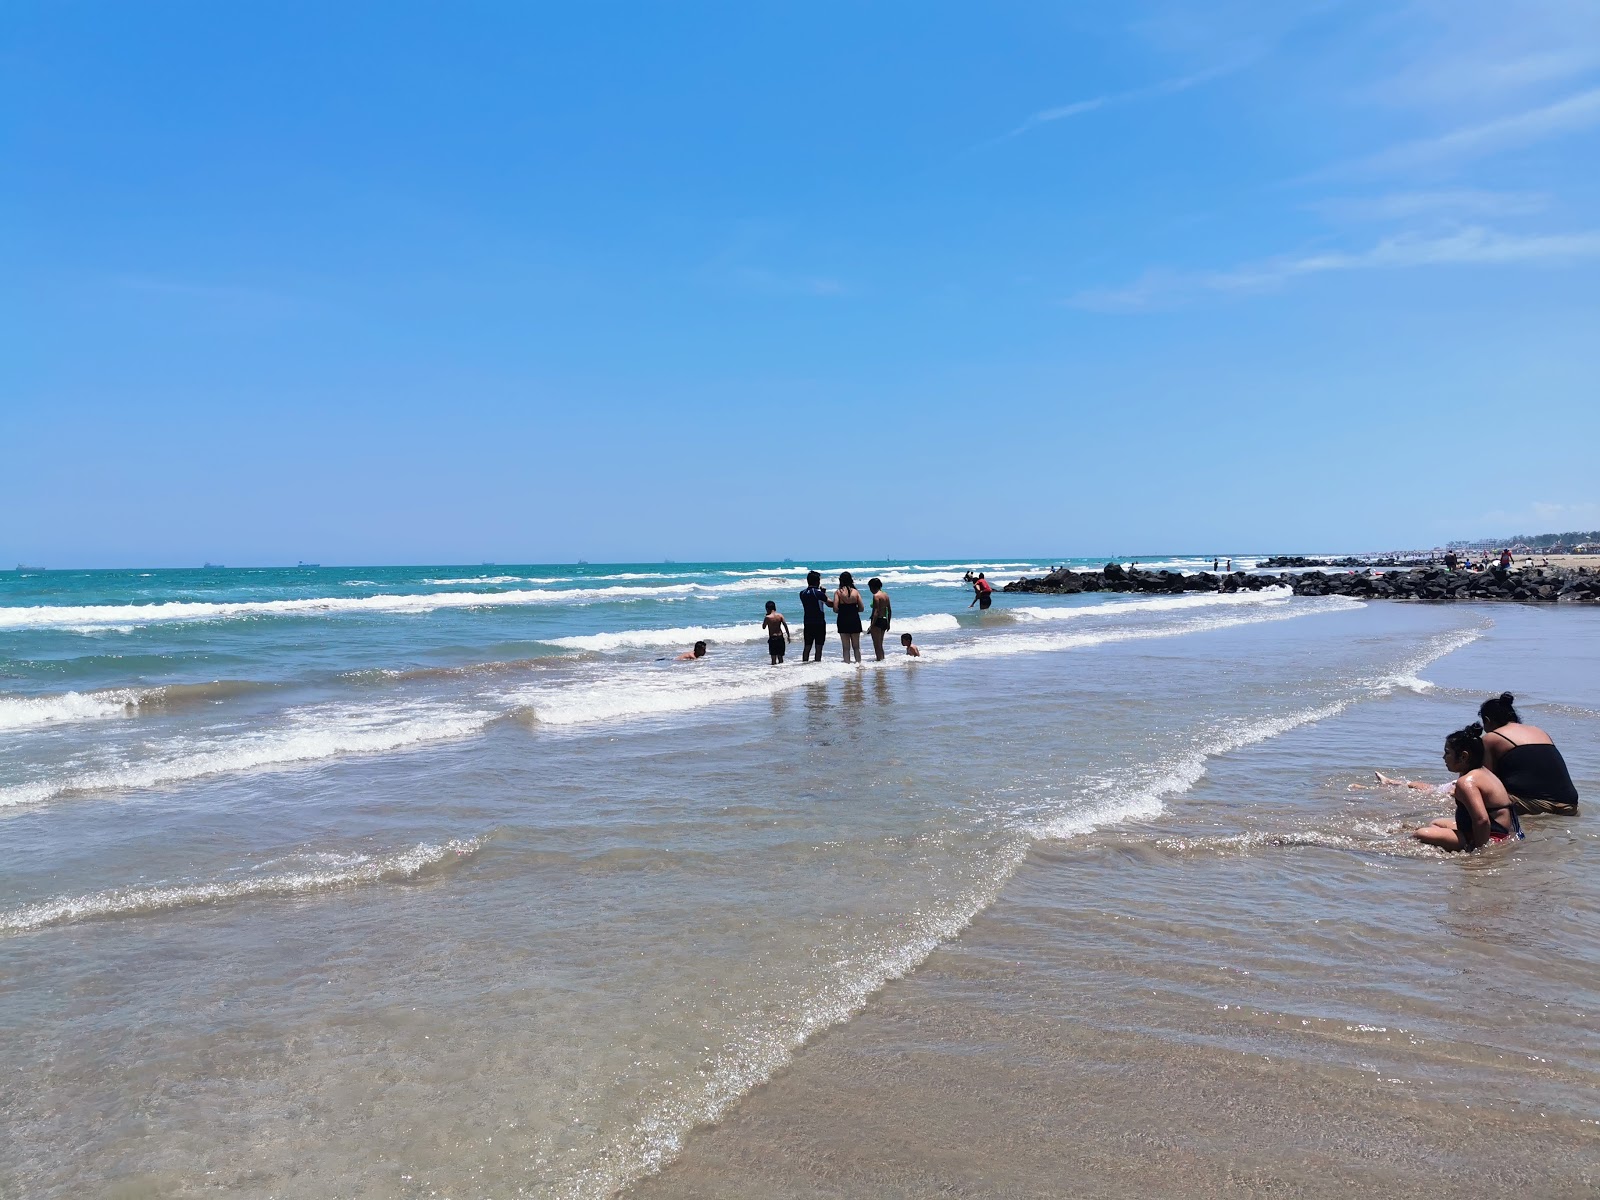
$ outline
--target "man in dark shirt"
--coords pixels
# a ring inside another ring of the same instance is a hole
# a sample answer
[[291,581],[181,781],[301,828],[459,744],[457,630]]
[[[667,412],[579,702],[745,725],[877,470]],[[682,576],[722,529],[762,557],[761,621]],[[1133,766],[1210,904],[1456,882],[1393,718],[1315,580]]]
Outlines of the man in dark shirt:
[[811,570],[806,577],[807,587],[799,593],[804,613],[802,662],[812,661],[813,647],[815,651],[815,661],[821,662],[823,644],[826,638],[827,624],[825,608],[828,604],[827,591],[820,586],[821,578],[819,571]]

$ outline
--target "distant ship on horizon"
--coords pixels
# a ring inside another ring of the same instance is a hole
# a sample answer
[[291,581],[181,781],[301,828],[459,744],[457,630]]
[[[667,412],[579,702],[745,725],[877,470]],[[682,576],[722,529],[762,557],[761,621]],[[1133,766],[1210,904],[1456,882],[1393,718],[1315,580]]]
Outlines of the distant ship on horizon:
[[16,572],[39,572],[45,570],[45,568],[27,565],[19,563],[16,568]]
[[298,567],[303,568],[320,568],[320,563],[315,563],[302,561],[298,563]]
[[223,564],[219,564],[210,562],[205,562],[203,565],[204,569],[225,569]]

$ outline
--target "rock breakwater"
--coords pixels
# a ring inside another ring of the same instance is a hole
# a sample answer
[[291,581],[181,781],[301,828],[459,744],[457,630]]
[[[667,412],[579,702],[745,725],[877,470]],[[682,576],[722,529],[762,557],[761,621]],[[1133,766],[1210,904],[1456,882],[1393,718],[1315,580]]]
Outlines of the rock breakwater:
[[1284,586],[1301,596],[1342,596],[1360,599],[1391,599],[1433,601],[1498,601],[1540,603],[1600,603],[1600,569],[1548,567],[1518,570],[1448,571],[1441,567],[1333,572],[1314,570],[1290,574],[1233,572],[1229,574],[1144,571],[1111,563],[1098,572],[1059,568],[1042,577],[1021,579],[1004,585],[1003,592],[1030,594],[1076,594],[1094,592],[1125,592],[1169,594],[1254,591]]

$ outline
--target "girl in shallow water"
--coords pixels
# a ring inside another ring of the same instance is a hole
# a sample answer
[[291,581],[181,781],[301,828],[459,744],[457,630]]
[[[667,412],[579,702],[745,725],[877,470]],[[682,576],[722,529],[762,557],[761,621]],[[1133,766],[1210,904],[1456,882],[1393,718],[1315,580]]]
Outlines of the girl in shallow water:
[[1513,803],[1501,781],[1484,766],[1483,727],[1475,723],[1446,737],[1443,757],[1446,767],[1458,775],[1454,788],[1456,813],[1454,818],[1441,818],[1414,831],[1413,837],[1446,851],[1473,850],[1489,844],[1523,837]]

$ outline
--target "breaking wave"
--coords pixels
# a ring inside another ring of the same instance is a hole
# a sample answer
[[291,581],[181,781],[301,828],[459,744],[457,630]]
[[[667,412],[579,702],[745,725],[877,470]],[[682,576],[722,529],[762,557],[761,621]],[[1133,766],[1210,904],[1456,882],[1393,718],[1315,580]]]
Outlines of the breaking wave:
[[477,853],[488,840],[488,835],[465,839],[452,839],[440,844],[421,843],[401,852],[375,856],[357,854],[316,856],[333,863],[305,870],[251,876],[218,882],[165,886],[113,888],[78,896],[52,898],[0,912],[0,933],[19,933],[98,918],[154,915],[179,909],[261,897],[290,897],[374,883],[411,880],[433,869],[457,863]]

